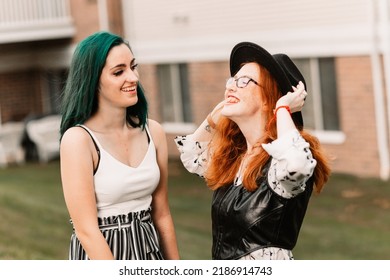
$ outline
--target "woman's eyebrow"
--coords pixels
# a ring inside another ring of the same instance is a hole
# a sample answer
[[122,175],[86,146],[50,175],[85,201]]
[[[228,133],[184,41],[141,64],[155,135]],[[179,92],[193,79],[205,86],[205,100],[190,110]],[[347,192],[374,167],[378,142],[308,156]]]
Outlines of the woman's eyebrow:
[[120,67],[126,67],[126,64],[122,63],[117,65],[116,65],[109,69],[112,69]]
[[[117,65],[116,65],[109,69],[112,69],[120,67],[126,67],[126,64],[125,63],[121,63]],[[133,58],[130,63],[130,65],[133,65],[135,62],[135,58]]]

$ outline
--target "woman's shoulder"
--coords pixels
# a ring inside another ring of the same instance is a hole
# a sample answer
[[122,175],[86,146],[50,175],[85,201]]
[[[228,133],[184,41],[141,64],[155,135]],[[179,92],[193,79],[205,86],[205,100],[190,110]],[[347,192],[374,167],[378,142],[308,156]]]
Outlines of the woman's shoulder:
[[152,134],[158,134],[165,133],[163,126],[158,122],[152,119],[148,119],[148,124],[147,124],[149,129]]
[[147,125],[150,132],[152,138],[156,145],[161,142],[165,142],[166,136],[165,131],[162,125],[158,122],[152,119],[148,119],[148,121]]
[[90,141],[90,137],[87,131],[83,128],[79,126],[75,126],[68,129],[67,129],[63,135],[61,140],[61,144],[62,146],[67,145],[65,146],[81,145],[85,144],[88,145]]

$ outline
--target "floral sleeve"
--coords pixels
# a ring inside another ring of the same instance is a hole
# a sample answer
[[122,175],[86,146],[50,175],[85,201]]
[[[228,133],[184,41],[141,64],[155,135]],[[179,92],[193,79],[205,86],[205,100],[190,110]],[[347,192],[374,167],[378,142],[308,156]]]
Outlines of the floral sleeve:
[[174,140],[178,149],[180,153],[180,158],[184,166],[189,172],[194,173],[202,177],[203,177],[205,170],[207,169],[208,155],[207,147],[209,142],[202,142],[196,141],[191,138],[191,134],[186,136],[176,136]]
[[305,190],[306,183],[313,173],[317,162],[313,157],[308,144],[296,129],[292,131],[270,143],[262,145],[263,147],[272,158],[271,165],[268,174],[268,182],[271,188],[277,193],[283,197],[288,198],[292,198]]

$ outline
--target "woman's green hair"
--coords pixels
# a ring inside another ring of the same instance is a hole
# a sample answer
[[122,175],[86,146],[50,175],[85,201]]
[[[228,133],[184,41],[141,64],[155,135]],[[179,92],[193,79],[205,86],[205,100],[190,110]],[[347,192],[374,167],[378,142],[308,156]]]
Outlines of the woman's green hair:
[[[131,51],[131,49],[128,43],[120,36],[107,32],[97,32],[86,38],[78,44],[73,55],[64,91],[61,111],[62,119],[60,129],[60,134],[61,138],[67,129],[78,124],[82,124],[97,111],[98,103],[97,95],[99,88],[99,80],[109,52],[114,47],[123,44],[127,45]],[[140,127],[144,130],[147,120],[147,101],[142,86],[138,82],[137,90],[138,102],[134,105],[127,108],[126,115],[127,122],[133,127]],[[139,122],[135,122],[133,117],[137,118]]]

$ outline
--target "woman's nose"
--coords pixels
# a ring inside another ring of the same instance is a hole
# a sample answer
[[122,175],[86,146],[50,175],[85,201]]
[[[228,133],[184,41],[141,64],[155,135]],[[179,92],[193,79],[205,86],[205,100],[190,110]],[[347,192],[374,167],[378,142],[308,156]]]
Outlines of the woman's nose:
[[131,70],[127,71],[127,75],[126,79],[130,82],[138,82],[138,77],[137,72],[136,74],[133,70],[129,69]]
[[234,91],[236,89],[236,85],[233,81],[233,83],[227,83],[226,86],[226,90],[229,91]]

